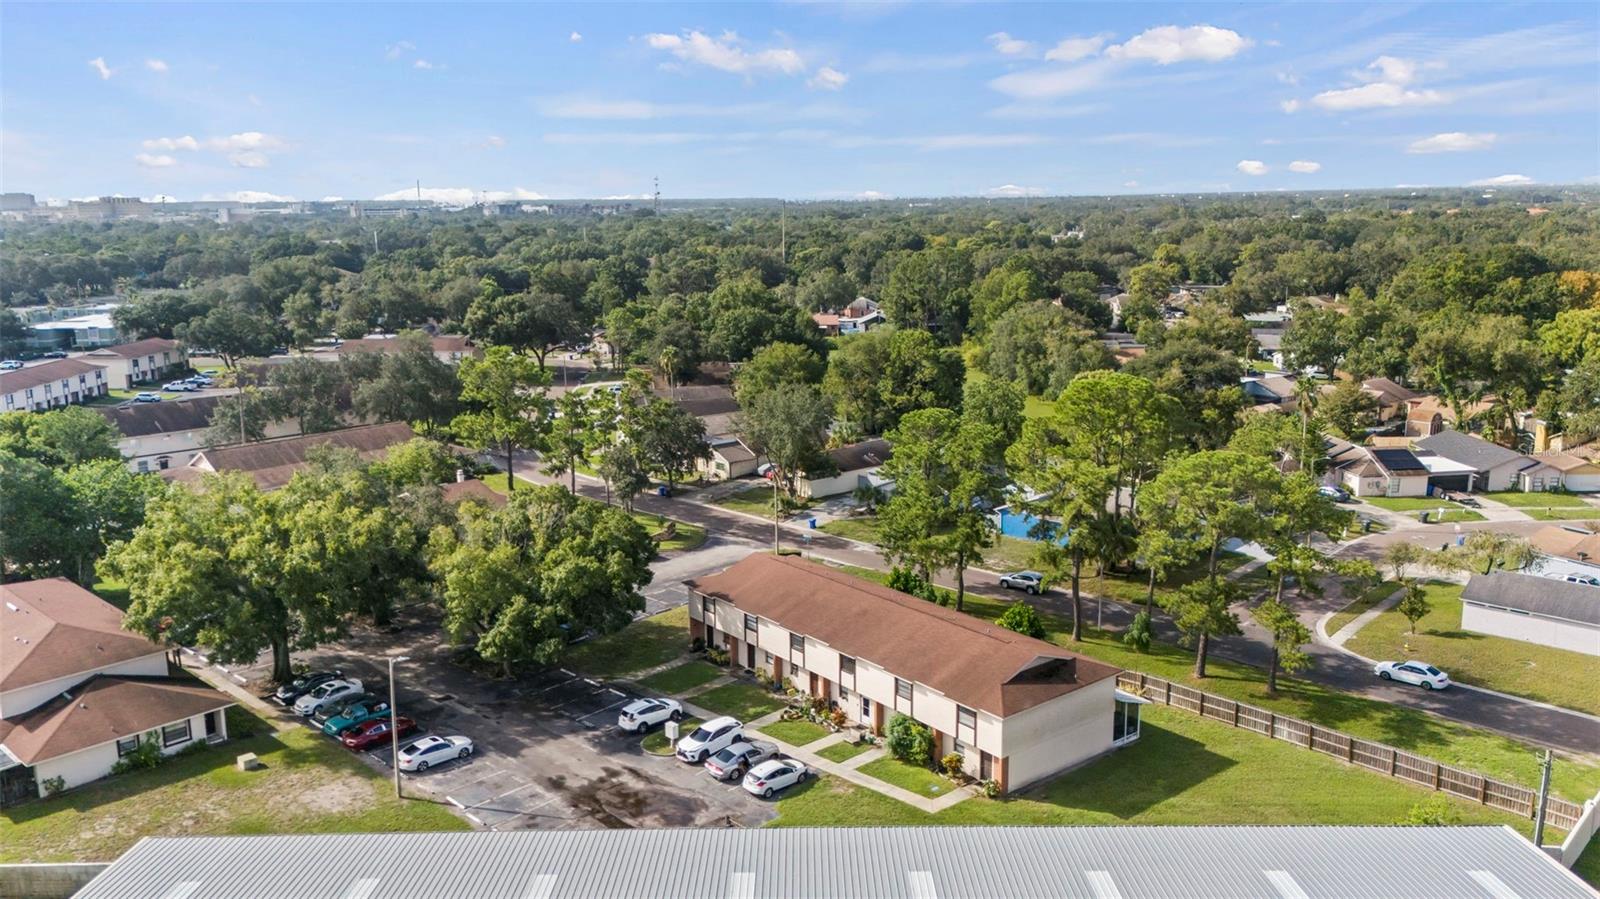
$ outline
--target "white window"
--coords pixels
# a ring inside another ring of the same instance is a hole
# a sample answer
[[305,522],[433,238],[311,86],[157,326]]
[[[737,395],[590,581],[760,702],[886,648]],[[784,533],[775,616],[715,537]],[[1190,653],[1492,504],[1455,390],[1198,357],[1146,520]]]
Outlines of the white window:
[[192,737],[190,723],[187,719],[179,723],[166,725],[162,730],[163,747],[169,747],[190,741]]
[[140,738],[137,733],[131,736],[117,741],[116,747],[119,758],[135,751],[139,744]]
[[895,678],[895,711],[908,715],[913,715],[913,687],[910,681]]
[[137,470],[140,472],[149,472],[149,464],[148,460],[139,460],[137,463]]

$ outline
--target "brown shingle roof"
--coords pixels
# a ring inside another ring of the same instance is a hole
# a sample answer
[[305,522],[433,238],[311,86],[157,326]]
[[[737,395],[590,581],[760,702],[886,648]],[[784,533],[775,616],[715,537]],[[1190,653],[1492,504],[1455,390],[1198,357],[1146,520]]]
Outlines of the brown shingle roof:
[[413,438],[415,434],[407,423],[395,423],[371,425],[305,436],[204,450],[191,460],[187,468],[218,472],[241,471],[249,473],[261,489],[269,490],[284,486],[305,465],[308,452],[315,447],[328,446],[348,448],[356,451],[364,461],[384,456],[390,448]]
[[[336,349],[339,354],[374,352],[387,352],[401,345],[398,339],[390,337],[347,339]],[[441,335],[430,338],[431,349],[436,353],[445,352],[481,354],[466,336],[458,335]]]
[[43,705],[13,718],[0,720],[0,744],[22,763],[30,765],[115,740],[138,734],[200,714],[236,704],[226,695],[188,678],[116,676],[96,676]]
[[450,504],[458,504],[470,499],[479,501],[493,508],[504,507],[507,503],[507,497],[495,491],[482,481],[477,479],[469,479],[464,481],[447,483],[441,487],[443,496]]
[[[1531,457],[1562,472],[1569,472],[1586,467],[1595,467],[1596,463],[1588,459],[1565,452],[1555,451],[1537,452]],[[1596,517],[1600,517],[1599,512]]]
[[86,354],[92,357],[114,356],[128,358],[157,354],[178,349],[179,345],[177,341],[158,337],[153,337],[128,343],[101,348]]
[[161,646],[122,628],[122,612],[94,594],[62,577],[0,585],[0,690],[6,691],[90,671],[163,651]]
[[867,440],[833,449],[827,452],[827,456],[831,459],[840,472],[850,472],[880,466],[892,456],[892,444],[885,438],[872,438]]
[[721,572],[686,582],[691,589],[730,603],[740,610],[772,621],[786,629],[821,641],[839,652],[873,662],[898,677],[920,683],[961,704],[1003,716],[1012,715],[1116,674],[1119,669],[1076,655],[1050,643],[1021,635],[987,622],[798,557],[756,553]]
[[1530,535],[1529,541],[1536,549],[1548,555],[1596,563],[1600,563],[1600,534],[1590,533],[1587,529],[1573,525],[1565,526],[1553,525],[1542,528]]
[[221,398],[219,394],[184,400],[155,403],[133,403],[112,407],[98,407],[94,410],[105,417],[125,438],[208,428],[213,413]]
[[75,359],[61,359],[6,372],[0,373],[0,394],[10,393],[45,384],[58,382],[65,379],[74,379],[79,375],[105,370],[105,366],[92,364]]

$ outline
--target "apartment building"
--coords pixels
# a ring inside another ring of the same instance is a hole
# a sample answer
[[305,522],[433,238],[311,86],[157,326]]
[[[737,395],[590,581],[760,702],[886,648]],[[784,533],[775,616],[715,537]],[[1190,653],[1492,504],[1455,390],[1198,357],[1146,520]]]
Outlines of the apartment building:
[[952,752],[962,754],[967,773],[1013,791],[1048,778],[1138,737],[1140,699],[1115,689],[1116,668],[815,562],[757,552],[719,573],[688,581],[691,635],[728,650],[736,665],[765,670],[801,690],[835,703],[850,720],[879,733],[896,712],[912,717],[934,731],[936,758]]
[[108,386],[105,367],[73,359],[59,359],[0,373],[0,412],[47,410],[71,404],[84,403],[107,392]]

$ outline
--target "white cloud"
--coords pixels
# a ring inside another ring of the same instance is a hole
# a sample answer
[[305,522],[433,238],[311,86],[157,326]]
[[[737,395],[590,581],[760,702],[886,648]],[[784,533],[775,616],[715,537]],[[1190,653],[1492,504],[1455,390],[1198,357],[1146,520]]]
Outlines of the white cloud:
[[848,75],[830,67],[825,66],[818,69],[807,83],[811,88],[834,91],[841,89],[849,80]]
[[507,141],[504,137],[497,135],[491,135],[482,142],[483,147],[491,149],[499,149],[503,148],[507,145]]
[[[509,190],[477,190],[472,188],[461,187],[457,188],[422,188],[420,192],[422,200],[448,205],[465,206],[481,201],[498,202],[545,199],[545,195],[519,187]],[[414,188],[404,188],[373,198],[378,201],[405,201],[417,199],[418,191]]]
[[224,152],[257,151],[266,151],[282,149],[284,144],[280,138],[257,131],[249,131],[226,136],[209,138],[205,143],[206,148]]
[[87,65],[94,69],[102,80],[108,80],[112,77],[113,71],[106,63],[103,57],[97,57],[87,61]]
[[684,61],[736,74],[754,74],[772,72],[793,75],[804,71],[804,62],[799,53],[790,48],[772,48],[750,51],[740,46],[742,42],[736,33],[728,31],[716,39],[695,29],[680,35],[657,33],[646,34],[645,41],[654,49],[663,50]]
[[1122,186],[1125,188],[1130,188],[1130,189],[1139,187],[1139,182],[1135,180],[1124,181]]
[[164,60],[153,58],[145,59],[145,67],[151,71],[159,73],[165,73],[169,71],[169,66]]
[[418,58],[412,64],[414,69],[425,70],[433,70],[437,68],[443,68],[443,66],[430,62],[429,60]]
[[1106,49],[1107,55],[1117,58],[1149,60],[1161,65],[1187,61],[1218,62],[1232,57],[1253,45],[1253,41],[1231,30],[1205,25],[1183,27],[1167,25],[1149,29],[1126,42]]
[[246,151],[230,154],[228,158],[231,164],[236,167],[249,168],[264,168],[269,166],[270,162],[266,155],[257,151]]
[[1239,161],[1236,166],[1237,170],[1245,174],[1253,176],[1260,176],[1266,174],[1269,170],[1268,166],[1263,162],[1258,160],[1247,160]]
[[345,198],[338,196],[329,195],[331,196],[325,196],[321,198],[321,202],[342,202]]
[[1522,174],[1505,174],[1494,177],[1468,182],[1468,186],[1478,187],[1495,186],[1510,186],[1531,184],[1535,183],[1534,179]]
[[538,104],[541,113],[547,117],[598,120],[641,120],[680,117],[739,117],[774,111],[772,104],[750,103],[718,105],[708,104],[666,104],[640,100],[621,99],[617,100],[599,99],[580,96],[542,98]]
[[176,158],[170,155],[141,153],[134,156],[135,161],[141,166],[148,168],[163,168],[175,166],[178,162]]
[[1089,90],[1102,84],[1115,70],[1116,64],[1103,58],[1069,67],[1044,67],[1011,73],[991,80],[988,86],[1002,93],[1019,98],[1037,100],[1050,99]]
[[1302,105],[1301,101],[1297,99],[1288,99],[1290,100],[1281,101],[1279,105],[1283,112],[1288,114],[1292,114],[1298,111]]
[[1299,160],[1295,160],[1288,165],[1288,169],[1292,172],[1306,174],[1310,174],[1318,172],[1322,167],[1321,163],[1313,161]]
[[142,197],[143,201],[147,203],[157,203],[178,202],[177,198],[170,195],[161,194],[157,194],[149,197]]
[[200,200],[213,202],[224,201],[248,203],[292,202],[296,199],[292,196],[275,194],[266,191],[250,190],[240,190],[218,194],[207,194],[202,196]]
[[1313,97],[1311,102],[1325,110],[1336,111],[1433,105],[1446,102],[1447,96],[1436,90],[1409,90],[1400,85],[1383,82],[1374,82],[1362,86],[1321,92]]
[[871,57],[860,67],[870,73],[908,73],[951,70],[968,67],[986,58],[986,54],[976,53],[942,54],[906,54],[895,52],[882,52]]
[[1497,134],[1491,133],[1445,132],[1414,141],[1407,147],[1407,152],[1413,154],[1427,154],[1451,152],[1462,152],[1488,149],[1497,139]]
[[1007,184],[996,187],[992,187],[981,191],[980,195],[987,198],[1013,198],[1042,196],[1046,194],[1045,189],[1037,187],[1029,187],[1012,184]]
[[1437,90],[1412,88],[1422,67],[1414,60],[1384,55],[1377,58],[1362,70],[1352,73],[1355,79],[1366,83],[1356,86],[1319,92],[1310,100],[1315,106],[1331,111],[1344,111],[1377,108],[1392,108],[1434,105],[1448,101],[1449,97]]
[[890,194],[884,192],[873,190],[865,190],[855,194],[855,199],[867,201],[872,201],[883,200],[891,198]]
[[572,43],[581,43],[584,37],[577,31],[572,31],[569,36],[568,40]]
[[1067,105],[1057,105],[1034,103],[1007,103],[990,111],[988,115],[995,118],[1008,119],[1054,119],[1078,117],[1095,113],[1105,110],[1107,105],[1100,103],[1087,103]]
[[1035,49],[1032,42],[1013,37],[1006,32],[1002,31],[988,35],[987,39],[997,52],[1009,56],[1022,56],[1031,55]]
[[386,58],[392,60],[397,60],[407,53],[416,49],[415,45],[409,41],[403,40],[388,46],[385,53]]
[[1070,63],[1092,56],[1099,52],[1112,36],[1108,32],[1086,37],[1071,37],[1063,39],[1044,55],[1047,60]]
[[174,138],[164,137],[144,140],[141,145],[148,150],[183,150],[194,151],[199,149],[199,143],[193,136],[185,136]]

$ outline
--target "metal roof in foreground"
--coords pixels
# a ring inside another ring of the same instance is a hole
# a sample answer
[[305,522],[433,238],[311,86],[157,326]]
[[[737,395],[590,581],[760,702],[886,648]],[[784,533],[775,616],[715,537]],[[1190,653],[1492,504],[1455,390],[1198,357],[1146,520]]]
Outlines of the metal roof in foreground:
[[475,832],[146,838],[76,895],[76,899],[237,899],[267,897],[310,899],[607,899],[638,896],[653,899],[879,899],[1020,899],[1024,897],[1266,899],[1405,897],[1409,899],[1596,899],[1596,892],[1507,827],[949,827]]

